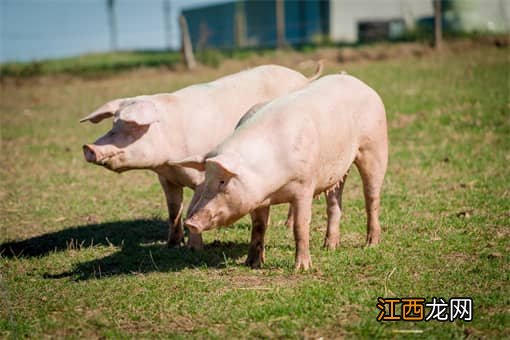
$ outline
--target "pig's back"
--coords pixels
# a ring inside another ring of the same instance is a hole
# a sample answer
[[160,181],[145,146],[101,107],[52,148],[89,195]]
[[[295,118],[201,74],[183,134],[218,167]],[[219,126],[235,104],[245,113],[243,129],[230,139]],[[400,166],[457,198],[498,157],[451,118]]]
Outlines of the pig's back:
[[[317,193],[327,189],[339,181],[348,170],[355,158],[363,139],[369,137],[378,121],[385,118],[384,108],[380,99],[376,92],[360,80],[347,75],[332,75],[322,78],[297,92],[292,111],[301,113],[301,119],[311,125],[308,129],[308,135],[313,142],[309,141],[310,145],[316,142],[315,157],[316,166],[311,170],[315,172]],[[288,119],[292,119],[292,112],[287,109]]]
[[252,106],[259,103],[268,101],[302,87],[309,81],[300,73],[285,67],[274,65],[263,65],[221,78],[211,83],[211,90],[208,95],[214,98],[225,96],[226,100],[217,101],[218,111],[225,113],[231,113],[230,118],[237,122]]
[[377,93],[367,85],[355,77],[337,74],[323,77],[305,87],[279,99],[281,107],[280,111],[285,115],[285,120],[291,124],[297,120],[313,122],[318,137],[326,144],[346,143],[345,136],[357,143],[357,138],[366,133],[365,128],[372,121],[380,119],[384,114],[384,107]]
[[217,112],[235,119],[236,123],[246,111],[256,104],[262,102],[270,100],[304,86],[308,82],[307,78],[300,73],[285,67],[276,65],[263,65],[220,78],[208,83],[198,84],[189,86],[174,93],[175,95],[193,106],[201,107],[207,104],[214,108]]
[[212,82],[190,86],[174,93],[179,99],[182,106],[182,126],[186,133],[185,139],[190,154],[206,152],[218,144],[232,132],[240,118],[255,104],[273,99],[305,85],[308,80],[302,74],[287,68],[275,65],[264,65],[221,78]]
[[317,192],[323,191],[338,182],[349,168],[356,155],[361,140],[367,132],[368,120],[376,119],[373,108],[382,105],[378,96],[372,89],[356,78],[344,75],[331,75],[320,79],[299,90],[278,98],[267,104],[240,126],[233,135],[220,147],[225,149],[232,148],[243,154],[251,154],[253,163],[268,164],[269,158],[280,164],[279,170],[273,170],[272,174],[279,174],[283,178],[316,178]]

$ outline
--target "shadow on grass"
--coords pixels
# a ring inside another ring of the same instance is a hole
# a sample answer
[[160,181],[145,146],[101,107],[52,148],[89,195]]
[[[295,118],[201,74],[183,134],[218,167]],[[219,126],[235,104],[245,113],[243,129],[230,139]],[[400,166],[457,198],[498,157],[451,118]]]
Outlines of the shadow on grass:
[[73,270],[57,274],[44,274],[46,278],[54,279],[68,277],[72,277],[78,280],[85,280],[95,278],[101,278],[116,275],[158,272],[179,271],[184,269],[201,267],[222,268],[247,254],[248,243],[239,243],[215,241],[206,245],[202,251],[195,251],[185,248],[170,249],[166,247],[167,223],[158,219],[139,220],[92,224],[69,228],[56,232],[46,234],[21,241],[9,242],[0,245],[0,253],[3,257],[12,258],[16,257],[29,258],[45,256],[53,252],[60,252],[68,250],[79,250],[99,245],[120,247],[120,250],[106,257],[76,264]]
[[84,248],[96,245],[117,245],[131,243],[135,244],[146,243],[165,240],[167,233],[167,225],[165,221],[158,219],[137,219],[139,220],[108,222],[109,223],[98,223],[75,226],[71,226],[59,231],[45,234],[24,240],[4,243],[0,245],[0,254],[5,257],[22,257],[27,258],[45,256],[52,252],[64,251],[70,249]]

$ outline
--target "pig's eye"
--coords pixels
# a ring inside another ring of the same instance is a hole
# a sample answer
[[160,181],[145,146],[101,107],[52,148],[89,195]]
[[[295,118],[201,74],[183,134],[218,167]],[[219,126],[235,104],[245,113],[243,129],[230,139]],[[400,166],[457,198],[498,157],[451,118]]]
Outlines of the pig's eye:
[[225,180],[220,180],[219,182],[218,189],[221,191],[225,190]]

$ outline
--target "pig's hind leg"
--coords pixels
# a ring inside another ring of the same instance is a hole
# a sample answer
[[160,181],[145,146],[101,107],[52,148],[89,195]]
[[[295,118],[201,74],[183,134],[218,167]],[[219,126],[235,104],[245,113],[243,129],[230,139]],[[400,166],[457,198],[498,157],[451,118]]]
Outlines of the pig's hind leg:
[[252,225],[252,230],[251,241],[247,259],[245,264],[253,268],[260,268],[263,263],[265,259],[264,250],[264,238],[268,223],[269,217],[270,207],[262,207],[255,210],[251,213]]
[[324,241],[323,247],[330,250],[334,250],[338,247],[340,239],[339,230],[339,226],[342,213],[342,194],[344,186],[345,181],[347,174],[346,174],[341,181],[330,190],[326,191],[325,195],[327,204],[327,228],[326,235]]
[[367,216],[367,234],[366,245],[369,246],[378,244],[380,240],[381,228],[379,220],[381,190],[387,166],[387,160],[388,156],[387,149],[387,138],[374,139],[369,143],[361,147],[356,157],[355,162],[362,179],[365,199],[365,204]]
[[168,232],[167,247],[177,247],[184,243],[184,236],[182,224],[183,196],[183,188],[180,186],[174,185],[159,175],[158,177],[165,194],[169,217],[168,223],[169,227]]
[[285,221],[285,226],[289,228],[292,228],[294,223],[293,218],[294,212],[293,214],[292,205],[289,205],[288,213],[286,223]]

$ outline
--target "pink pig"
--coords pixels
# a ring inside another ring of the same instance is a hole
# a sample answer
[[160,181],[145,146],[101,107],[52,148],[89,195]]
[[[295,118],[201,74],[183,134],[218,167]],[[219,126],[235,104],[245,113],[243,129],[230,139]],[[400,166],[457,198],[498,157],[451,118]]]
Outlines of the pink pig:
[[376,92],[358,79],[347,75],[330,75],[315,81],[303,88],[273,100],[254,109],[229,137],[207,154],[190,157],[174,164],[205,172],[205,180],[195,192],[189,217],[184,222],[192,233],[199,233],[217,227],[231,224],[244,215],[250,213],[253,225],[251,243],[246,264],[257,268],[264,262],[264,237],[271,205],[289,202],[291,206],[291,221],[293,225],[296,247],[295,268],[307,270],[311,265],[309,250],[309,229],[313,196],[326,192],[328,225],[324,245],[332,250],[339,244],[339,222],[341,214],[341,199],[345,178],[352,163],[356,164],[362,178],[368,222],[366,245],[373,245],[379,243],[381,230],[379,219],[381,189],[387,165],[388,147],[386,116],[383,103]]
[[[172,161],[184,158],[190,155],[204,153],[213,148],[231,133],[244,112],[256,103],[264,102],[302,87],[319,76],[322,70],[322,63],[319,63],[316,74],[308,80],[300,73],[281,66],[271,65],[260,66],[215,80],[209,83],[193,85],[169,94],[159,94],[117,99],[107,103],[80,121],[96,123],[113,116],[113,126],[110,131],[91,144],[84,144],[83,149],[85,160],[119,173],[133,169],[149,169],[157,173],[165,194],[169,215],[169,227],[168,246],[180,245],[183,241],[183,232],[181,218],[183,207],[183,187],[196,188],[204,179],[203,173],[193,169],[187,169],[173,165]],[[190,237],[190,247],[200,248],[202,243],[201,236],[195,234]]]

